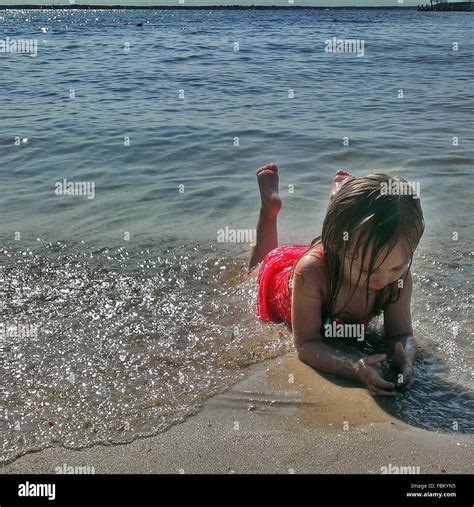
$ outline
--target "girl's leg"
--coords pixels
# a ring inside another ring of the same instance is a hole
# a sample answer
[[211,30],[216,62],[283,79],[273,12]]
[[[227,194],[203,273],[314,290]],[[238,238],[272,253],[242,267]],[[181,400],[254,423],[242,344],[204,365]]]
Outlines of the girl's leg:
[[[278,188],[279,178],[277,165],[272,163],[262,167],[257,170],[257,176],[261,197],[261,206],[256,233],[256,243],[251,252],[248,267],[248,274],[256,275],[254,269],[264,258],[269,252],[278,246],[277,225],[277,216],[282,206],[281,200],[278,194]],[[335,175],[332,186],[329,202],[330,204],[345,181],[354,177],[345,170],[338,170]]]
[[250,255],[248,267],[248,274],[260,263],[269,252],[278,246],[277,225],[277,216],[282,206],[281,200],[278,194],[278,187],[279,181],[278,168],[276,164],[272,163],[264,166],[257,170],[257,176],[261,198],[261,207],[256,230],[256,243],[253,247]]

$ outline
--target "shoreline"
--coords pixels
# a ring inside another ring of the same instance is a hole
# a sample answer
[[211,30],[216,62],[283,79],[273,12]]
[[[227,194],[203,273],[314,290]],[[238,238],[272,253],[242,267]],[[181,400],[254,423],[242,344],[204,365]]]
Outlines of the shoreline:
[[139,438],[128,444],[97,445],[80,450],[52,447],[24,455],[0,468],[0,474],[52,474],[58,468],[85,467],[97,474],[228,474],[281,474],[334,473],[381,474],[383,470],[399,467],[419,467],[420,474],[472,474],[472,455],[474,440],[470,434],[436,433],[413,427],[387,413],[364,388],[354,387],[345,381],[334,383],[301,362],[293,351],[275,359],[269,359],[246,368],[246,377],[226,391],[207,399],[199,412],[167,430],[152,437]]
[[378,7],[362,6],[304,6],[290,5],[284,6],[280,5],[268,6],[253,5],[249,6],[229,5],[189,6],[184,5],[146,6],[103,5],[82,4],[46,5],[38,5],[27,4],[23,5],[10,5],[0,6],[0,10],[21,10],[25,9],[46,10],[123,10],[309,10],[375,10],[416,10],[417,6],[382,6]]

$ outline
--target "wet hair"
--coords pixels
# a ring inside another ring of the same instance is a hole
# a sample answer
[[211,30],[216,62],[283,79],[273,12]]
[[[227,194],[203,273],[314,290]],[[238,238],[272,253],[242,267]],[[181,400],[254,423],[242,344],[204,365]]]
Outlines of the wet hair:
[[[366,176],[356,177],[345,182],[335,196],[329,206],[323,223],[322,234],[313,240],[309,249],[304,255],[322,243],[328,273],[329,289],[323,312],[332,314],[335,306],[337,295],[342,283],[345,256],[350,256],[350,270],[351,276],[354,259],[359,251],[363,267],[368,257],[368,278],[366,298],[366,310],[369,302],[369,282],[375,261],[384,249],[388,249],[381,261],[381,265],[399,241],[405,246],[410,261],[405,277],[412,263],[412,257],[424,231],[424,220],[419,198],[412,187],[402,177],[375,172]],[[374,312],[377,316],[390,304],[396,302],[400,296],[398,281],[391,283],[376,293]],[[344,305],[346,306],[357,289],[361,276],[361,272]],[[394,195],[387,190],[394,185],[405,190]],[[373,245],[370,257],[367,250]]]

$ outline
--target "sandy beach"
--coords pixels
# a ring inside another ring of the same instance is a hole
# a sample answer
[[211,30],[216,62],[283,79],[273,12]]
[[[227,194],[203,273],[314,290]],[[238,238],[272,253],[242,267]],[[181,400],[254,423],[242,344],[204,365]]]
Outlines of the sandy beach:
[[473,439],[471,435],[435,433],[412,427],[392,416],[365,390],[346,383],[325,378],[298,360],[294,352],[248,367],[245,378],[227,391],[208,399],[199,413],[167,431],[150,438],[139,439],[127,445],[96,446],[78,451],[56,447],[25,455],[2,468],[1,473],[54,473],[56,467],[90,467],[96,474],[201,473],[211,474],[234,473],[318,474],[339,473],[380,474],[384,467],[419,467],[420,474],[472,473]]

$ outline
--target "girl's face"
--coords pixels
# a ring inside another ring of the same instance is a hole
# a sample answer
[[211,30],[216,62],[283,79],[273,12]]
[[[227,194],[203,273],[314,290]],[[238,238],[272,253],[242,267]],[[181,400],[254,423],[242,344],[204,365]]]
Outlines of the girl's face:
[[[366,291],[368,287],[369,292],[375,292],[382,289],[387,285],[399,279],[404,277],[411,260],[403,243],[399,242],[388,255],[385,260],[383,260],[388,250],[383,248],[375,260],[373,268],[369,278],[369,274],[368,267],[371,255],[372,245],[369,246],[364,261],[362,265],[362,246],[355,252],[348,252],[344,261],[344,278],[353,287],[356,285],[360,274],[360,279],[358,283],[358,288]],[[353,259],[351,272],[351,258]]]

